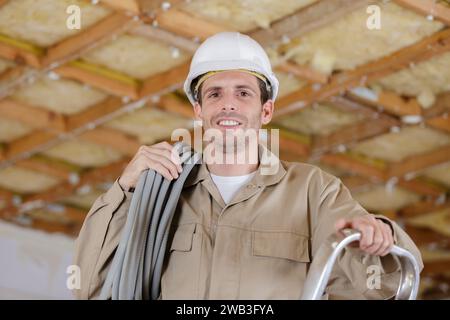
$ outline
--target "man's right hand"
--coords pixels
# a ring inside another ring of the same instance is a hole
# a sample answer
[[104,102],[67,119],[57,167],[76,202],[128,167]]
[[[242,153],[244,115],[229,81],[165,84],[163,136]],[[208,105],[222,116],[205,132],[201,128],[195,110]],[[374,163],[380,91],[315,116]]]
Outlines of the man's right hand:
[[136,154],[127,166],[118,181],[123,190],[128,190],[135,187],[142,171],[149,169],[153,169],[167,179],[170,180],[177,179],[182,170],[181,160],[177,152],[173,152],[173,146],[166,142],[162,142],[149,146],[141,146]]

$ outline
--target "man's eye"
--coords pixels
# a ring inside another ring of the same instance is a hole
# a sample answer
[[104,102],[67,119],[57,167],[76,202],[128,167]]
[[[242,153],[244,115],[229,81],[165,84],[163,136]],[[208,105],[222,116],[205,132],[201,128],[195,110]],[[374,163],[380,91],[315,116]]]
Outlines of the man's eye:
[[218,97],[218,93],[212,93],[208,95],[208,98],[213,98]]
[[249,93],[245,91],[241,91],[240,94],[242,96],[249,96]]

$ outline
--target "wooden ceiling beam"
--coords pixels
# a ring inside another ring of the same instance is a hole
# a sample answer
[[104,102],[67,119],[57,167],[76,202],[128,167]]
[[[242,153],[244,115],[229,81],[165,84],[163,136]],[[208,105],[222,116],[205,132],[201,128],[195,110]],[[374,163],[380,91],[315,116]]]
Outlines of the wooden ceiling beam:
[[111,96],[96,104],[91,106],[80,112],[72,115],[65,115],[51,111],[42,107],[28,105],[22,102],[7,98],[0,101],[0,116],[18,121],[32,128],[39,129],[45,129],[57,132],[68,132],[93,122],[97,119],[112,113],[122,108],[123,104],[122,99]]
[[387,169],[389,177],[400,177],[412,172],[415,172],[423,170],[428,167],[449,161],[450,161],[450,146],[443,146],[429,152],[409,157],[399,162],[389,164]]
[[13,67],[10,67],[1,73],[0,74],[0,84],[7,82],[13,81],[21,76],[28,69],[23,65],[17,65]]
[[[135,15],[144,14],[149,14],[156,11],[168,10],[183,2],[183,0],[171,0],[170,2],[163,0],[101,0],[101,3],[112,8],[116,10],[126,11]],[[164,8],[164,3],[166,2],[170,4],[170,8]]]
[[441,247],[450,249],[450,238],[443,235],[439,234],[428,228],[422,228],[411,226],[410,224],[406,223],[404,228],[407,233],[412,239],[417,246],[437,245]]
[[411,180],[399,179],[398,185],[403,188],[421,195],[429,196],[436,200],[447,192],[447,188],[432,184],[430,184],[420,179],[415,178]]
[[46,130],[36,130],[22,137],[15,140],[7,145],[5,149],[5,156],[6,160],[10,160],[12,158],[29,152],[40,146],[50,142],[58,136],[54,133],[50,132]]
[[71,131],[75,129],[86,125],[93,122],[97,119],[113,113],[122,108],[124,104],[121,98],[112,96],[110,96],[104,100],[76,114],[71,115],[66,117],[66,124],[65,131]]
[[[340,168],[354,174],[361,175],[374,180],[374,182],[386,182],[391,178],[385,168],[379,168],[374,165],[360,161],[346,154],[334,153],[336,154],[325,154],[320,157],[320,161],[325,164]],[[435,199],[445,193],[447,190],[433,185],[429,185],[424,183],[418,179],[405,180],[404,178],[400,178],[397,183],[399,186],[419,194],[432,197]]]
[[173,0],[169,1],[163,0],[137,0],[139,5],[140,11],[142,13],[148,14],[160,12],[166,12],[172,10],[178,6],[179,5],[186,1],[184,0]]
[[146,24],[140,24],[134,28],[129,31],[129,33],[135,35],[148,38],[152,40],[156,40],[183,50],[190,53],[194,53],[199,46],[198,43],[186,38],[158,27],[156,27]]
[[327,84],[318,87],[312,84],[306,86],[283,97],[278,100],[276,113],[283,114],[294,112],[299,109],[309,105],[314,102],[321,101],[336,95],[343,94],[348,90],[357,87],[363,86],[395,72],[403,69],[413,63],[419,63],[439,54],[450,51],[450,29],[444,29],[414,44],[404,48],[390,55],[368,63],[350,71],[344,71],[332,76]]
[[190,66],[190,62],[186,62],[169,70],[155,75],[145,80],[140,91],[138,96],[142,97],[154,94],[161,91],[165,89],[172,91],[183,84],[185,78],[189,71]]
[[[363,87],[363,93],[358,94],[358,90],[352,90],[348,92],[348,96],[352,99],[363,103],[370,106],[381,108],[383,112],[397,116],[416,115],[422,115],[422,109],[416,98],[404,98],[391,91],[384,90],[378,93],[376,93],[372,90]],[[368,94],[364,94],[364,92],[369,92],[370,97],[369,99]]]
[[0,208],[7,207],[11,206],[13,201],[14,193],[5,189],[1,188],[0,189]]
[[436,201],[424,200],[412,204],[401,209],[397,213],[398,216],[404,218],[410,218],[430,213],[436,212],[443,209],[450,208],[450,200],[442,203]]
[[[79,179],[78,183],[71,183],[69,180],[64,182],[43,192],[32,195],[26,196],[24,198],[21,206],[25,205],[33,201],[42,201],[46,203],[52,203],[57,202],[66,197],[74,194],[79,187],[87,185],[95,185],[99,183],[115,180],[120,174],[131,159],[127,158],[105,166],[100,168],[94,168],[82,174]],[[20,207],[10,205],[0,210],[0,218],[5,219],[11,219],[19,213]]]
[[99,127],[92,130],[89,130],[81,134],[79,137],[84,140],[92,142],[97,144],[111,147],[120,152],[126,155],[131,157],[135,155],[141,144],[135,137],[125,133],[117,130],[104,127]]
[[46,66],[56,62],[60,64],[62,62],[72,58],[80,53],[99,45],[99,44],[112,39],[115,36],[137,25],[137,22],[132,20],[131,18],[121,13],[116,12],[99,21],[99,22],[87,28],[83,31],[56,44],[46,49],[46,55],[42,58],[41,65]]
[[372,182],[369,178],[358,175],[352,175],[350,176],[345,176],[340,178],[342,182],[351,192],[355,192],[360,189],[372,186]]
[[5,42],[0,39],[0,57],[10,60],[14,61],[19,64],[25,63],[35,68],[41,68],[41,60],[42,56],[30,51],[20,47],[9,44]]
[[290,156],[303,157],[307,157],[311,154],[311,149],[309,145],[300,142],[296,139],[293,139],[291,135],[287,135],[281,130],[280,129],[279,139],[279,143],[280,153],[285,152],[283,151],[289,152]]
[[66,118],[61,114],[53,112],[43,108],[27,105],[26,103],[17,101],[9,98],[0,100],[0,115],[3,117],[15,120],[25,124],[30,127],[38,129],[41,128],[50,128],[57,131],[64,131],[66,124]]
[[64,165],[54,162],[41,161],[36,159],[24,159],[15,163],[15,167],[16,166],[39,172],[44,174],[64,180],[68,180],[73,172],[71,169]]
[[70,59],[73,59],[87,50],[97,46],[117,35],[124,32],[130,28],[135,26],[139,23],[130,19],[132,18],[116,12],[101,20],[97,23],[89,27],[84,31],[74,35],[54,45],[47,48],[39,48],[25,42],[19,46],[19,41],[14,39],[10,39],[5,36],[0,37],[0,56],[19,63],[23,62],[35,68],[43,68],[60,65]]
[[445,5],[439,3],[435,0],[393,0],[398,4],[404,7],[412,10],[427,17],[433,17],[433,19],[439,20],[444,23],[450,26],[450,7],[446,7]]
[[41,200],[51,203],[53,202],[57,202],[61,199],[72,194],[80,187],[86,185],[94,185],[103,182],[114,181],[120,174],[128,163],[131,158],[126,158],[100,168],[94,168],[82,174],[78,183],[74,184],[66,182],[43,193],[30,196],[24,199],[24,202],[28,201]]
[[138,0],[101,0],[101,4],[105,5],[112,8],[116,10],[121,10],[130,12],[134,14],[138,14],[140,13],[140,9],[139,5]]
[[312,153],[322,153],[330,150],[340,145],[352,145],[359,141],[379,135],[388,132],[392,126],[398,125],[398,122],[387,117],[380,116],[378,119],[367,119],[359,121],[356,123],[342,128],[327,135],[314,135],[312,138]]
[[342,97],[332,97],[325,103],[346,113],[356,113],[362,115],[364,118],[353,124],[344,127],[327,135],[314,135],[312,138],[312,153],[322,153],[340,145],[350,145],[362,140],[387,132],[388,132],[391,127],[400,125],[399,121],[393,117],[377,112],[366,106]]
[[438,260],[428,261],[424,261],[424,268],[422,272],[421,276],[427,276],[440,274],[447,273],[450,269],[450,259],[440,259]]
[[[395,118],[375,111],[370,108],[351,100],[341,97],[332,97],[326,101],[326,104],[347,113],[357,113],[365,117],[361,120],[353,124],[345,126],[336,131],[326,135],[312,135],[310,138],[310,144],[309,151],[311,156],[316,156],[329,151],[340,145],[346,145],[353,144],[361,140],[387,132],[388,132],[391,127],[400,125],[400,121]],[[289,130],[291,135],[299,135],[295,131]]]
[[194,119],[194,113],[192,105],[188,102],[184,101],[180,98],[177,97],[173,94],[169,94],[161,97],[159,102],[157,104],[159,108],[168,112],[176,114],[180,116],[185,117],[190,119]]
[[138,99],[138,93],[139,87],[137,83],[133,83],[133,81],[127,82],[112,78],[94,70],[90,70],[87,68],[81,67],[72,63],[70,63],[59,67],[53,70],[58,74],[64,77],[77,80],[84,83],[91,85],[104,91],[116,96],[125,96],[129,97],[133,99]]
[[287,38],[290,39],[296,38],[321,27],[328,25],[349,13],[372,2],[368,0],[322,0],[305,7],[290,15],[272,23],[270,29],[258,29],[250,33],[250,36],[264,46],[278,44]]
[[334,166],[354,174],[362,175],[366,177],[374,178],[378,181],[387,181],[388,177],[385,171],[372,165],[365,163],[361,161],[358,161],[351,157],[345,154],[338,153],[328,154],[323,154],[320,158],[320,162],[329,165]]
[[426,124],[429,126],[439,130],[441,130],[447,133],[450,133],[450,117],[447,113],[443,115],[431,118],[426,120]]
[[316,71],[309,67],[300,65],[289,61],[278,64],[275,69],[283,72],[292,74],[297,77],[306,81],[314,83],[319,83],[324,84],[328,82],[329,76]]
[[436,98],[436,102],[430,108],[426,109],[423,110],[423,114],[424,118],[431,118],[447,114],[450,112],[450,91],[448,91],[438,95]]
[[226,27],[193,17],[192,14],[186,12],[176,8],[165,11],[162,11],[156,15],[155,22],[157,20],[158,26],[174,33],[191,39],[197,38],[203,40],[217,33],[227,31],[233,31]]

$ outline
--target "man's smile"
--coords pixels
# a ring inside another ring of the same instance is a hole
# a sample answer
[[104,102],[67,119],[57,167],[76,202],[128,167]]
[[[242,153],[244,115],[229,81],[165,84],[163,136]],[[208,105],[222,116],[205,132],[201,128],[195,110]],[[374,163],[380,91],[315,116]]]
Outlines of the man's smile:
[[223,118],[216,121],[216,125],[217,125],[222,128],[228,129],[232,129],[239,128],[242,124],[242,122],[238,120],[234,119],[227,118]]

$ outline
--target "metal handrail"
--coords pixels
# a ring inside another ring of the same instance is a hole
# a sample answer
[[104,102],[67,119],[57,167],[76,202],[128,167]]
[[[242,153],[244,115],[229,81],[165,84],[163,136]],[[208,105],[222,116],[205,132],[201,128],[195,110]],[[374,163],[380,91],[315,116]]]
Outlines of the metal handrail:
[[[357,231],[349,229],[343,230],[344,237],[340,240],[336,234],[329,237],[326,242],[322,244],[314,258],[309,270],[305,283],[301,300],[319,300],[322,296],[327,284],[335,262],[337,258],[345,247],[352,242],[359,241],[361,237],[361,233]],[[397,300],[415,300],[417,296],[420,278],[420,271],[418,263],[414,256],[408,251],[399,247],[394,245],[389,253],[398,256],[401,267],[401,277],[398,289],[395,298]]]

